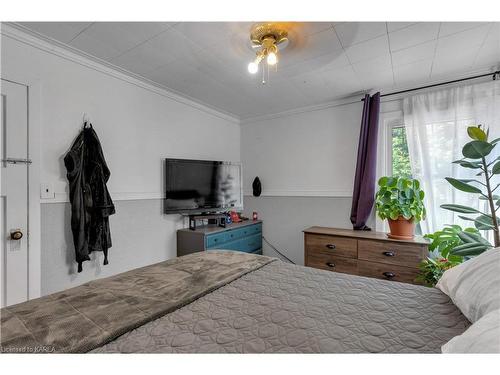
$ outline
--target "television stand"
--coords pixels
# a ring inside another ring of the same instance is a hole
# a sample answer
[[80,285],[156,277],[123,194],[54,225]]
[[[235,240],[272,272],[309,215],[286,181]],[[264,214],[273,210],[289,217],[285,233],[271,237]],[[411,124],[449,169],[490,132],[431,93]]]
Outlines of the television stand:
[[189,215],[189,229],[194,231],[195,229],[196,231],[196,221],[199,220],[207,220],[208,218],[208,223],[211,224],[216,224],[217,226],[225,228],[226,226],[226,214],[224,213],[207,213],[205,214]]

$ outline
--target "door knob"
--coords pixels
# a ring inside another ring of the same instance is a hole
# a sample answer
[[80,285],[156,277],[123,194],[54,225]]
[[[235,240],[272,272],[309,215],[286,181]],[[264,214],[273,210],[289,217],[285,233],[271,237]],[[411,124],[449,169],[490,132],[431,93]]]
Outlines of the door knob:
[[14,229],[16,230],[12,230],[10,234],[10,239],[13,240],[19,240],[23,237],[23,233],[22,233],[21,229]]

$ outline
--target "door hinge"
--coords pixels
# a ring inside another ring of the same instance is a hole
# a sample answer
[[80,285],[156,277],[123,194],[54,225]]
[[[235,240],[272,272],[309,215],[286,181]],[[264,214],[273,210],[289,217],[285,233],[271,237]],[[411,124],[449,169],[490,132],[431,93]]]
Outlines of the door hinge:
[[31,159],[13,158],[8,158],[0,160],[2,163],[13,164],[31,164],[32,162],[32,160]]

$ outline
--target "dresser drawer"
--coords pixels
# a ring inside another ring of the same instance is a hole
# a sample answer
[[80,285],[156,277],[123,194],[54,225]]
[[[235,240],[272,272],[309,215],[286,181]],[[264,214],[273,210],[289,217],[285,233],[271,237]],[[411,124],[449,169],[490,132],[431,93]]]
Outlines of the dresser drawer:
[[220,233],[212,234],[206,237],[206,248],[216,248],[220,245],[228,241],[227,235],[224,231]]
[[395,281],[416,284],[415,279],[420,271],[416,268],[413,268],[389,264],[379,263],[368,261],[358,260],[358,272],[360,276],[364,276],[382,279]]
[[357,260],[349,258],[327,254],[315,253],[307,257],[306,266],[332,271],[357,275],[358,271]]
[[397,265],[416,268],[418,265],[425,257],[426,248],[420,245],[406,244],[402,244],[388,241],[386,242],[366,240],[358,240],[358,258],[361,260]]
[[250,253],[252,253],[262,249],[262,237],[258,234],[256,235],[250,236],[230,242],[227,242],[213,249],[219,249],[232,250]]
[[327,255],[333,255],[357,259],[357,239],[346,238],[339,236],[335,236],[312,234],[305,234],[305,246],[307,254],[314,255],[318,255],[322,254]]

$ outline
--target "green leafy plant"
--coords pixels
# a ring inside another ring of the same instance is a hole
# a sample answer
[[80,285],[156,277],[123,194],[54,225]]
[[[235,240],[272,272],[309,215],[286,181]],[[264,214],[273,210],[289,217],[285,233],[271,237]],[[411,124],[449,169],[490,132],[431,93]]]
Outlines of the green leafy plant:
[[[473,140],[464,145],[462,153],[465,158],[452,162],[466,168],[478,170],[477,177],[484,176],[484,182],[476,179],[458,179],[447,177],[446,180],[455,188],[464,192],[479,195],[478,199],[487,201],[489,209],[489,213],[484,213],[474,208],[462,205],[454,204],[447,204],[441,205],[442,208],[463,214],[472,214],[477,216],[473,218],[467,216],[459,215],[461,219],[474,222],[475,228],[479,230],[493,230],[494,244],[496,247],[500,246],[499,224],[500,220],[496,215],[496,211],[500,209],[500,196],[493,193],[500,187],[500,182],[495,187],[493,179],[500,174],[500,157],[487,159],[500,140],[500,137],[492,141],[488,141],[489,131],[481,129],[481,125],[475,126],[468,127],[467,131],[469,136]],[[480,241],[472,241],[453,247],[450,254],[465,256],[472,256],[480,254],[492,246]]]
[[420,188],[420,184],[418,180],[400,177],[383,177],[378,180],[379,189],[376,195],[375,203],[378,216],[382,219],[387,219],[396,220],[401,216],[408,220],[413,219],[418,222],[425,218],[426,211],[423,203],[424,193]]
[[466,257],[459,255],[460,251],[453,253],[454,250],[468,244],[473,243],[487,247],[491,247],[490,243],[480,236],[478,229],[474,228],[469,228],[463,229],[458,225],[449,225],[442,229],[432,234],[428,234],[423,236],[431,241],[429,245],[429,257],[422,261],[419,266],[420,272],[416,280],[421,282],[427,286],[434,286],[438,281],[446,270],[451,268],[463,262]]

